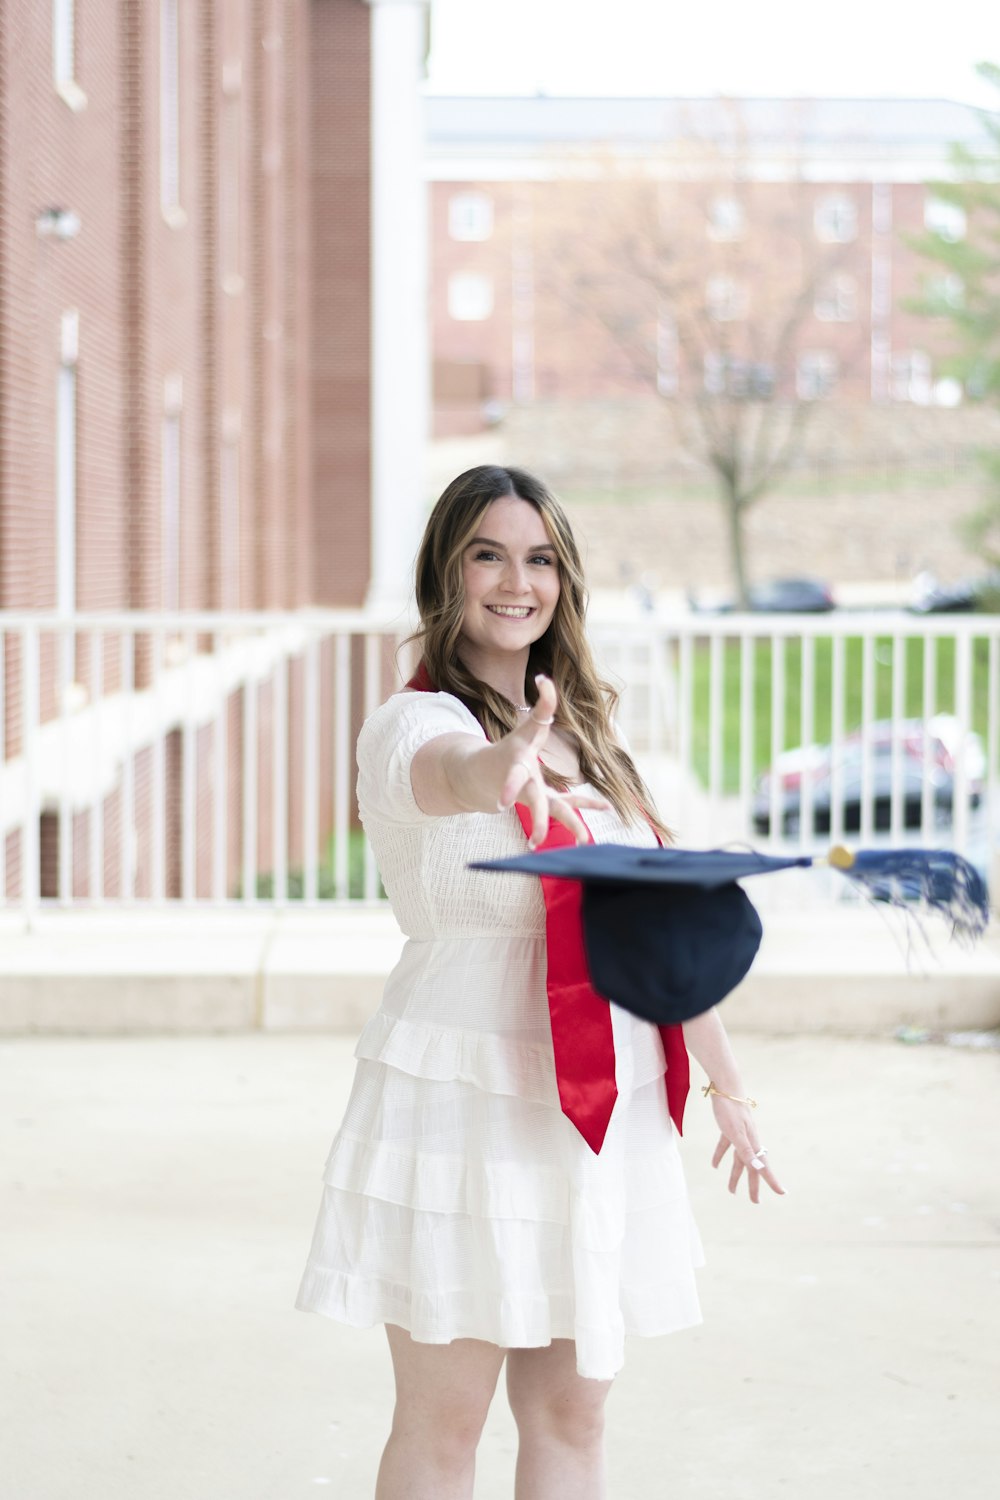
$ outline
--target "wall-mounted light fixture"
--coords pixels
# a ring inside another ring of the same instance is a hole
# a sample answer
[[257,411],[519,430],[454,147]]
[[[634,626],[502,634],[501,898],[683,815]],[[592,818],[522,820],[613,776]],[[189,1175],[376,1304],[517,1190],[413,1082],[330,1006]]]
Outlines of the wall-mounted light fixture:
[[81,221],[78,215],[73,211],[57,207],[48,207],[37,216],[35,222],[36,232],[39,237],[63,240],[68,240],[76,237],[81,230]]

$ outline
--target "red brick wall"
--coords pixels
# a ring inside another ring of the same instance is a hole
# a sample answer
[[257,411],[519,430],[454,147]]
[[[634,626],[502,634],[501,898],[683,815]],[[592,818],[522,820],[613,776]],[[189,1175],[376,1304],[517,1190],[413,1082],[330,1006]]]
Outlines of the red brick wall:
[[[160,5],[90,0],[76,6],[75,77],[87,104],[74,112],[53,88],[51,5],[0,7],[0,609],[52,608],[56,602],[54,448],[61,317],[78,312],[76,607],[158,609],[164,602],[162,438],[168,398],[180,404],[180,605],[184,609],[354,604],[365,596],[369,567],[369,6],[354,0],[179,0],[179,215],[164,215],[160,183]],[[227,870],[231,889],[240,873],[241,719],[238,693],[229,699]],[[200,895],[211,889],[211,729],[197,732],[197,884]],[[151,890],[151,752],[134,757],[137,892]],[[10,635],[4,657],[5,754],[16,757],[21,745],[21,650]],[[178,892],[180,847],[179,760],[171,737],[167,781],[168,893]],[[271,861],[268,689],[261,693],[260,868]],[[103,799],[105,890],[119,889],[121,788]],[[66,241],[38,238],[34,219],[47,206],[73,210],[81,233]],[[74,817],[73,889],[89,889],[89,812]],[[55,644],[42,640],[42,718],[57,713]],[[290,862],[301,863],[301,775],[290,774]],[[105,693],[121,685],[119,642],[109,635],[103,657]],[[152,682],[153,648],[142,638],[136,643],[135,680],[140,689]],[[72,661],[72,678],[93,691],[92,651],[81,643]],[[6,839],[8,891],[17,892],[21,860],[20,837]],[[46,882],[58,861],[58,828],[45,816]],[[293,719],[289,765],[302,765],[301,725]],[[325,707],[320,762],[328,781],[330,715]],[[302,697],[297,668],[289,686],[293,707]],[[331,790],[324,782],[321,805],[328,816]]]
[[[162,594],[161,442],[166,382],[179,376],[181,439],[181,607],[221,604],[220,468],[224,440],[236,444],[240,498],[238,603],[246,607],[353,601],[367,584],[368,426],[368,35],[371,11],[357,0],[178,1],[180,49],[180,220],[167,222],[160,194],[160,6],[96,2],[77,7],[76,76],[88,103],[74,113],[52,83],[51,7],[5,7],[0,21],[0,608],[50,607],[55,604],[53,447],[61,314],[79,312],[78,409],[77,606],[159,608]],[[38,238],[36,214],[52,205],[71,209],[83,227],[70,241]],[[327,563],[317,569],[313,544],[318,484]]]
[[[79,313],[78,411],[79,605],[104,606],[119,601],[123,518],[119,433],[121,389],[121,322],[116,313],[116,268],[120,260],[115,202],[117,85],[121,54],[118,6],[84,7],[77,33],[77,80],[88,96],[87,108],[75,114],[57,94],[52,79],[51,6],[6,6],[0,16],[0,121],[0,575],[0,606],[51,607],[56,603],[54,445],[56,384],[60,358],[60,319],[71,308]],[[35,233],[38,213],[52,206],[74,210],[82,222],[80,234],[69,240],[43,239]]]
[[369,126],[370,10],[356,0],[314,0],[310,75],[312,138],[311,171],[313,280],[311,300],[314,440],[312,472],[315,501],[314,598],[324,604],[361,604],[370,572],[369,507],[370,467],[369,391],[370,373],[370,292],[368,272],[370,197],[369,177],[370,137]]
[[[286,227],[284,377],[288,427],[285,445],[286,486],[294,516],[288,555],[289,582],[285,593],[289,607],[321,600],[314,581],[314,549],[317,497],[314,490],[312,458],[314,436],[312,391],[313,377],[313,336],[311,310],[313,277],[322,271],[351,281],[360,300],[367,297],[368,227],[366,221],[355,220],[355,244],[343,262],[329,267],[314,250],[311,163],[314,155],[311,58],[315,5],[308,0],[297,0],[287,5],[287,30],[284,51],[285,146],[288,166],[285,176],[284,221]],[[367,95],[359,88],[354,108],[364,112],[356,130],[367,120]],[[369,490],[367,476],[361,491],[363,509],[367,511]]]

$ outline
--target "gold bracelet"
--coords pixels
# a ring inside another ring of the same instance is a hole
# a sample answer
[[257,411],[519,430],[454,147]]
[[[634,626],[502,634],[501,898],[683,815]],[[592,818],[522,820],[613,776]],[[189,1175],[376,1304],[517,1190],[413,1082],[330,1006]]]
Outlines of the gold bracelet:
[[738,1104],[746,1105],[753,1109],[757,1109],[757,1101],[751,1097],[739,1098],[723,1091],[717,1089],[710,1080],[708,1084],[702,1087],[703,1096],[707,1098],[711,1095],[722,1097]]

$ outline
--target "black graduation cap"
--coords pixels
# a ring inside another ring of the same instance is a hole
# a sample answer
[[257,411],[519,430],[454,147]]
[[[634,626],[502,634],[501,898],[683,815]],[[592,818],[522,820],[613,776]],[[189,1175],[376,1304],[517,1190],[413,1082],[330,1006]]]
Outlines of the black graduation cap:
[[989,913],[985,883],[972,864],[950,851],[917,849],[850,851],[837,847],[827,857],[765,855],[752,850],[692,850],[599,844],[565,846],[508,858],[472,863],[472,870],[510,871],[581,881],[584,940],[593,989],[637,1015],[661,1025],[692,1019],[721,1001],[748,974],[763,934],[759,915],[738,881],[749,876],[822,863],[839,870],[874,899],[905,907],[914,901],[949,916],[953,936],[972,938],[984,931]]

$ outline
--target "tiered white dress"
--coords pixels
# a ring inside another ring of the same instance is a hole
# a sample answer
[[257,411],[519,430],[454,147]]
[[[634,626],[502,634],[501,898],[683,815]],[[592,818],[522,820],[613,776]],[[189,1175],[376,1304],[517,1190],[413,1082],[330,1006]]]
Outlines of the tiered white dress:
[[[537,1347],[557,1338],[574,1339],[580,1375],[609,1380],[623,1365],[625,1334],[660,1335],[701,1321],[693,1271],[702,1257],[665,1096],[663,1048],[656,1028],[612,1005],[618,1097],[602,1151],[596,1156],[559,1109],[546,995],[545,912],[539,883],[520,874],[470,872],[468,861],[524,853],[526,840],[516,812],[429,817],[414,802],[409,765],[418,747],[443,732],[484,733],[472,713],[448,693],[401,693],[367,719],[358,742],[360,809],[394,912],[408,943],[356,1048],[357,1073],[345,1116],[326,1162],[321,1206],[296,1305],[360,1327],[391,1321],[428,1344],[469,1337],[508,1347]],[[654,837],[646,824],[626,825],[613,813],[585,813],[595,841],[646,844]]]

